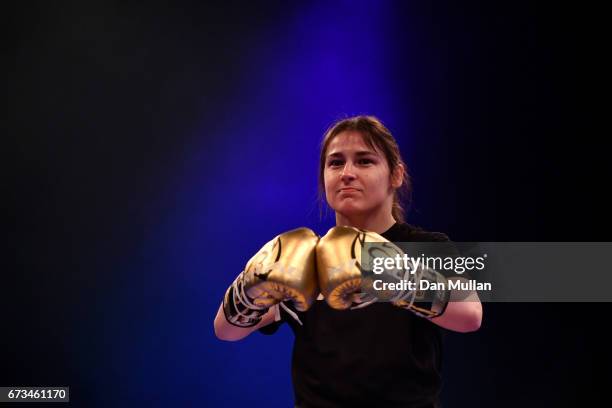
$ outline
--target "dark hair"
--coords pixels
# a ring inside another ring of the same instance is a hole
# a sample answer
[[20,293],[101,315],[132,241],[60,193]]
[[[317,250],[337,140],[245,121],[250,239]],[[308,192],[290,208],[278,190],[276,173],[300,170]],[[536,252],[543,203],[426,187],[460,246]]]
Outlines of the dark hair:
[[319,199],[324,202],[325,187],[324,184],[324,173],[326,158],[326,151],[331,141],[339,134],[346,131],[355,131],[361,134],[365,143],[372,149],[380,151],[386,159],[391,176],[400,163],[404,167],[402,185],[396,189],[393,200],[392,215],[397,222],[405,222],[405,211],[401,201],[409,202],[412,194],[412,185],[408,169],[401,156],[399,148],[395,139],[390,132],[383,124],[380,120],[373,116],[369,116],[361,115],[340,120],[334,123],[326,132],[321,144],[318,181]]

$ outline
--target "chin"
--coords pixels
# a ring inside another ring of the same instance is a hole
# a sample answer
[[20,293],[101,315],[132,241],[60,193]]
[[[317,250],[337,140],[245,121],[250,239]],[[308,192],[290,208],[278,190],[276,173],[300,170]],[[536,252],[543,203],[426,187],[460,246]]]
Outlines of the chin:
[[361,208],[356,206],[350,205],[343,205],[336,208],[335,207],[335,211],[346,217],[350,217],[349,218],[353,216],[362,214],[365,211]]

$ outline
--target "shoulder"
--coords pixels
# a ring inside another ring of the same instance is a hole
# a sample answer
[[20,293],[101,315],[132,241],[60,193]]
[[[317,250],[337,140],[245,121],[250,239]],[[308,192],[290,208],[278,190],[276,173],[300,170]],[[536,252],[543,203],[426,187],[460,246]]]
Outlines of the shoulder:
[[450,240],[447,234],[440,232],[428,231],[420,227],[406,223],[396,223],[391,230],[387,231],[390,235],[389,240],[398,242],[405,241],[430,242],[448,242]]
[[460,252],[455,243],[451,241],[448,235],[442,232],[428,231],[420,227],[414,225],[403,223],[401,224],[397,223],[397,230],[402,232],[392,237],[393,239],[386,238],[393,242],[404,242],[427,243],[444,243],[442,244],[433,244],[435,245],[422,244],[418,246],[419,250],[426,251],[431,254],[438,254],[438,256],[460,256]]
[[420,227],[407,224],[412,230],[413,237],[418,238],[421,240],[429,242],[445,242],[450,241],[448,235],[442,232],[429,231],[425,230]]

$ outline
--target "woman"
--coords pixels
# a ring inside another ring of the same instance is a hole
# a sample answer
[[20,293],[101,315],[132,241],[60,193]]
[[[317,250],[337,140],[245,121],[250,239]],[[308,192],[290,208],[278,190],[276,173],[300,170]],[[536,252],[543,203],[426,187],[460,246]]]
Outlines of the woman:
[[[388,303],[378,302],[363,308],[344,310],[332,309],[320,296],[304,313],[290,303],[261,310],[260,315],[254,314],[257,323],[250,327],[237,327],[227,322],[221,306],[215,320],[215,332],[221,340],[238,340],[257,330],[265,334],[273,334],[283,322],[289,323],[295,335],[292,365],[292,376],[297,407],[336,407],[359,406],[410,407],[436,407],[441,386],[441,327],[458,332],[469,332],[479,329],[483,310],[476,296],[469,302],[449,302],[441,315],[427,319]],[[329,205],[335,212],[337,226],[348,226],[377,233],[392,242],[422,241],[448,241],[448,237],[440,233],[431,233],[405,223],[400,194],[410,191],[409,178],[395,139],[379,120],[371,116],[358,116],[338,121],[326,133],[320,150],[319,186]]]

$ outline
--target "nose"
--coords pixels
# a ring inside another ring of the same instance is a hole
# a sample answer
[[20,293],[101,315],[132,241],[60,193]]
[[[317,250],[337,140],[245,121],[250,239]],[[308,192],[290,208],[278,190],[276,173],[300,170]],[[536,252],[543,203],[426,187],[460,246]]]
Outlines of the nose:
[[348,183],[356,178],[352,164],[347,161],[347,162],[343,168],[341,175],[341,179],[344,183]]

